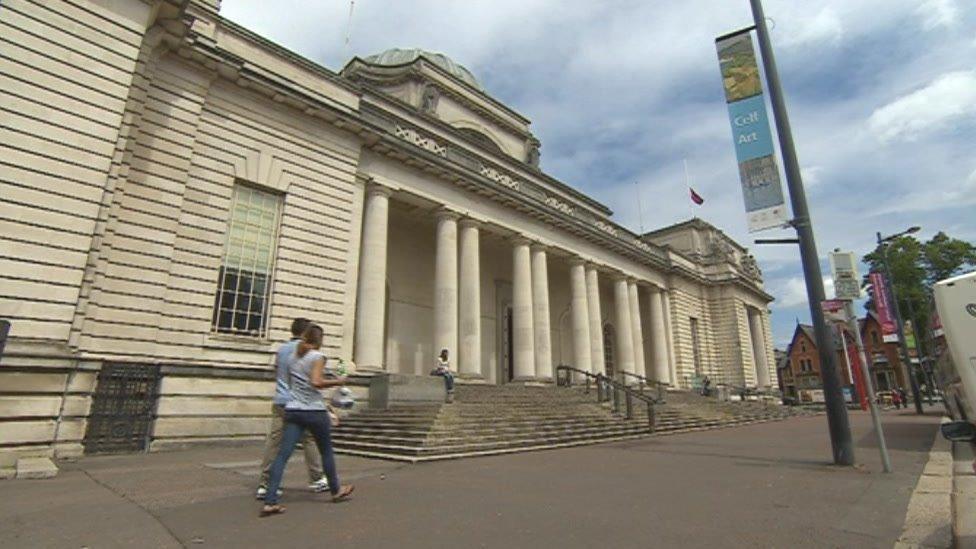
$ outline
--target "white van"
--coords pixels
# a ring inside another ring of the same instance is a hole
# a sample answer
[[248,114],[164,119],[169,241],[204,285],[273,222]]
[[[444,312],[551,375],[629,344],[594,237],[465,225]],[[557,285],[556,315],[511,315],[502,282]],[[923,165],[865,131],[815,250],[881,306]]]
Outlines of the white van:
[[937,282],[932,289],[936,314],[933,318],[933,349],[936,355],[936,376],[943,392],[947,410],[954,421],[943,424],[942,431],[946,438],[956,441],[966,441],[976,444],[976,271]]

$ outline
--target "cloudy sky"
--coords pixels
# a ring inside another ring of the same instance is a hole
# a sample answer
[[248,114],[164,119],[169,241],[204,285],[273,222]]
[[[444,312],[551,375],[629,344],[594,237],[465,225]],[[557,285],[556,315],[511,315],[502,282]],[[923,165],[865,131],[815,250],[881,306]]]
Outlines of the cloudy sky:
[[[222,15],[337,72],[352,55],[364,56],[392,47],[417,47],[442,52],[470,69],[488,92],[532,120],[533,131],[541,139],[544,170],[610,206],[616,221],[636,231],[640,226],[635,197],[639,187],[646,230],[673,223],[691,216],[682,160],[687,159],[693,186],[707,201],[693,213],[714,224],[754,251],[764,272],[767,290],[778,299],[772,306],[774,339],[780,347],[787,343],[797,319],[809,319],[796,247],[751,245],[752,237],[791,237],[787,231],[747,234],[735,158],[714,47],[714,37],[751,24],[748,0],[620,1],[576,0],[356,0],[350,26],[348,1],[223,0]],[[969,0],[766,0],[765,8],[781,74],[825,274],[829,274],[825,254],[836,246],[862,255],[872,249],[876,231],[893,233],[912,225],[922,225],[922,239],[940,230],[976,242],[976,2]]]

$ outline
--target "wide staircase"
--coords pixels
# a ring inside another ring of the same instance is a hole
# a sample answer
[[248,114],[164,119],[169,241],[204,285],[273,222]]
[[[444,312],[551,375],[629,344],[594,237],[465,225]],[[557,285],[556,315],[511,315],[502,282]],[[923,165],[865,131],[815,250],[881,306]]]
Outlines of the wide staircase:
[[[646,406],[635,399],[630,419],[625,418],[625,405],[619,400],[618,411],[614,411],[612,401],[598,404],[595,389],[587,392],[581,387],[527,386],[511,384],[503,386],[459,385],[452,404],[403,406],[382,410],[363,409],[345,417],[333,433],[336,452],[364,456],[415,462],[556,448],[646,436],[651,435]],[[780,419],[797,414],[786,407],[753,403],[722,403],[689,393],[673,392],[666,395],[666,403],[654,405],[656,435]]]

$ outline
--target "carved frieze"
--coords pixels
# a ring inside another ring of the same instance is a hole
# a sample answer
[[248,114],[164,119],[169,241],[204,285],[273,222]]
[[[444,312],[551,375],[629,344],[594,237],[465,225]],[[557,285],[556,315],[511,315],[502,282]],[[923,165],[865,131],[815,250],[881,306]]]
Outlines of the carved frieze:
[[518,180],[513,178],[509,175],[499,171],[492,167],[482,164],[479,170],[480,175],[492,180],[514,190],[521,190],[522,183]]
[[414,145],[446,158],[447,156],[447,147],[438,143],[438,142],[431,138],[423,135],[413,128],[407,128],[396,124],[394,132],[395,136]]
[[552,196],[545,197],[545,203],[549,206],[554,209],[562,212],[569,215],[574,215],[574,208],[568,204]]
[[618,231],[614,226],[599,220],[596,220],[594,224],[597,228],[610,235],[616,237],[618,236]]

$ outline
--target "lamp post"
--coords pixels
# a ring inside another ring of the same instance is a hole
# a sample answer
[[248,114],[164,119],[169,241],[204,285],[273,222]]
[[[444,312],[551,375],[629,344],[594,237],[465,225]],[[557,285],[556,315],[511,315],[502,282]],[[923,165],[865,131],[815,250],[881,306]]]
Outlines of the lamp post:
[[904,330],[904,323],[901,316],[893,281],[888,263],[887,252],[887,243],[899,237],[920,231],[920,227],[915,226],[896,234],[884,237],[878,231],[877,241],[882,253],[882,265],[897,325],[898,335],[902,359],[907,371],[917,414],[922,414],[923,411],[918,383],[913,371]]
[[832,339],[826,325],[821,303],[826,299],[814,234],[788,116],[761,0],[750,0],[754,22],[769,91],[776,129],[782,155],[793,215],[792,225],[796,231],[811,317],[821,362],[821,377],[823,385],[828,424],[835,465],[854,465],[854,448],[846,406],[837,374],[836,361]]

